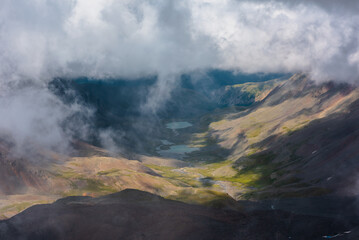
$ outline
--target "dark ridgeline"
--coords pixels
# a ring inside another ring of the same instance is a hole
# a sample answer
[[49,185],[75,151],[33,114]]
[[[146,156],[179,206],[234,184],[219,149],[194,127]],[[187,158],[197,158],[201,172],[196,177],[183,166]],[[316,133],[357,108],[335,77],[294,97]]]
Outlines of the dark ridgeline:
[[[245,212],[237,210],[222,208],[211,208],[203,206],[186,204],[181,202],[169,200],[146,192],[128,189],[121,192],[97,198],[85,197],[69,197],[59,200],[52,204],[34,206],[7,220],[0,222],[0,239],[17,239],[38,240],[43,239],[60,240],[91,239],[95,240],[134,239],[146,239],[161,240],[176,239],[180,240],[236,239],[323,239],[323,235],[331,235],[342,234],[341,239],[359,239],[359,229],[353,227],[353,223],[339,218],[302,215],[273,210],[254,210]],[[344,233],[351,229],[350,233]]]

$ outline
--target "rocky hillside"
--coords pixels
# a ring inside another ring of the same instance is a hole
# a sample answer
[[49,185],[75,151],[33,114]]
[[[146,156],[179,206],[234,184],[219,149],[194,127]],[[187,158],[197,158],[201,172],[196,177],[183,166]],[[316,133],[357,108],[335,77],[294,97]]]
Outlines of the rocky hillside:
[[[227,153],[216,159],[217,163],[205,165],[207,177],[211,177],[215,180],[227,180],[233,182],[240,182],[251,189],[248,193],[260,198],[283,197],[299,197],[337,192],[349,194],[358,194],[356,181],[358,173],[357,165],[358,153],[357,149],[359,133],[358,125],[359,119],[358,108],[359,90],[355,87],[344,84],[323,83],[318,85],[303,75],[298,74],[277,86],[261,101],[244,111],[227,113],[215,121],[210,123],[208,129],[201,135],[214,140],[216,145],[204,147],[202,152],[215,148],[217,152]],[[224,166],[230,166],[230,172],[217,175]]]

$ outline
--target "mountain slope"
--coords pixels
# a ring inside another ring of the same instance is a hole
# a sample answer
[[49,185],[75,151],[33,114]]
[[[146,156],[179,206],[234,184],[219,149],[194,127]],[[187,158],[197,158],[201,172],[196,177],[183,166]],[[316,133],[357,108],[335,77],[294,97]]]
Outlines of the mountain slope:
[[[298,74],[277,86],[260,102],[244,111],[225,114],[221,119],[211,123],[206,134],[210,138],[216,140],[217,148],[228,153],[221,163],[203,166],[207,169],[207,176],[219,180],[227,180],[233,182],[241,182],[250,189],[246,193],[253,193],[247,196],[266,198],[284,196],[299,197],[303,196],[320,195],[339,191],[343,192],[356,191],[355,180],[358,174],[357,164],[358,154],[357,150],[359,131],[357,123],[359,122],[358,106],[359,93],[358,89],[350,85],[326,83],[317,85],[305,76]],[[237,172],[229,176],[218,177],[214,174],[217,169],[225,164]]]
[[[41,163],[38,159],[32,161],[24,159],[14,158],[10,161],[4,151],[0,159],[2,166],[0,172],[4,173],[0,178],[0,218],[8,218],[35,204],[49,203],[64,196],[100,196],[120,191],[125,189],[132,188],[149,192],[173,199],[180,199],[187,202],[206,204],[231,204],[235,201],[220,189],[204,186],[195,175],[185,176],[178,172],[172,171],[172,167],[167,166],[187,165],[178,160],[144,156],[136,156],[142,161],[146,162],[146,165],[138,160],[132,160],[118,155],[113,157],[109,151],[81,142],[75,143],[76,151],[69,156],[52,153],[43,154],[44,162]],[[166,163],[165,166],[154,165],[153,163],[159,164]],[[166,172],[157,170],[166,168]]]

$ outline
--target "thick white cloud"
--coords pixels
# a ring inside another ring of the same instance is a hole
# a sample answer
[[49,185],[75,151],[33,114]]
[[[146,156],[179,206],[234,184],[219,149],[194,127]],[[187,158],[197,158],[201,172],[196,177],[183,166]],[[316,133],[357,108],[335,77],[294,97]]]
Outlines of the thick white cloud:
[[[115,77],[135,78],[150,75],[158,75],[160,80],[157,89],[152,92],[147,107],[154,111],[162,101],[161,96],[169,96],[169,90],[179,74],[191,71],[216,68],[253,73],[258,72],[306,72],[319,81],[331,80],[355,82],[359,80],[359,10],[358,1],[310,0],[286,1],[282,0],[272,1],[259,0],[255,1],[225,0],[120,0],[1,0],[0,5],[0,92],[1,116],[9,115],[8,120],[0,121],[0,131],[20,131],[29,136],[37,129],[32,124],[40,117],[53,116],[45,126],[51,127],[53,123],[62,122],[61,112],[66,108],[59,101],[49,107],[24,93],[21,98],[8,96],[18,96],[17,87],[29,82],[34,82],[45,92],[37,96],[44,96],[43,101],[47,102],[51,100],[43,85],[54,77],[73,77],[84,76],[100,78]],[[37,107],[22,109],[19,100],[36,103]],[[19,123],[24,129],[14,127],[16,117],[25,121]],[[57,128],[53,126],[55,139],[59,136]],[[22,134],[17,134],[22,139],[28,138]],[[46,137],[45,132],[37,138]],[[58,142],[50,139],[46,142]]]
[[218,44],[220,49],[219,53],[222,60],[221,67],[234,69],[238,68],[242,71],[257,72],[257,71],[272,72],[278,71],[291,72],[303,71],[311,74],[316,80],[338,80],[353,81],[358,79],[359,62],[349,60],[358,52],[359,34],[357,30],[358,15],[349,14],[345,15],[340,15],[332,12],[328,12],[321,8],[311,4],[304,4],[288,5],[278,2],[269,1],[263,2],[245,2],[235,3],[228,1],[224,4],[218,1],[213,1],[208,5],[201,2],[197,5],[195,15],[206,33]]
[[151,74],[174,74],[198,69],[217,68],[240,70],[246,72],[289,72],[304,71],[313,74],[314,78],[321,80],[334,79],[352,81],[359,77],[358,47],[359,39],[358,26],[359,14],[353,10],[359,5],[354,1],[302,1],[245,1],[223,0],[154,1],[130,0],[119,1],[109,0],[63,0],[59,1],[31,0],[3,0],[0,4],[0,64],[1,81],[27,78],[45,80],[55,76],[136,77]]

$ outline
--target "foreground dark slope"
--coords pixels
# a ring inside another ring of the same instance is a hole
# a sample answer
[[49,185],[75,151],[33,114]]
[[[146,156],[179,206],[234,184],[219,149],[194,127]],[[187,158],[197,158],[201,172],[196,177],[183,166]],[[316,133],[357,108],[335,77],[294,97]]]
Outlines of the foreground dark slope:
[[358,239],[358,230],[353,228],[352,224],[335,219],[291,214],[279,211],[267,211],[241,212],[233,210],[215,209],[168,200],[149,193],[136,190],[125,190],[118,193],[97,198],[85,197],[70,197],[59,200],[50,205],[38,205],[30,208],[13,218],[0,222],[0,239],[50,239],[54,240],[61,239],[148,239],[187,239],[304,239],[322,239],[322,235],[342,233],[350,229],[351,233],[344,234],[338,239]]

